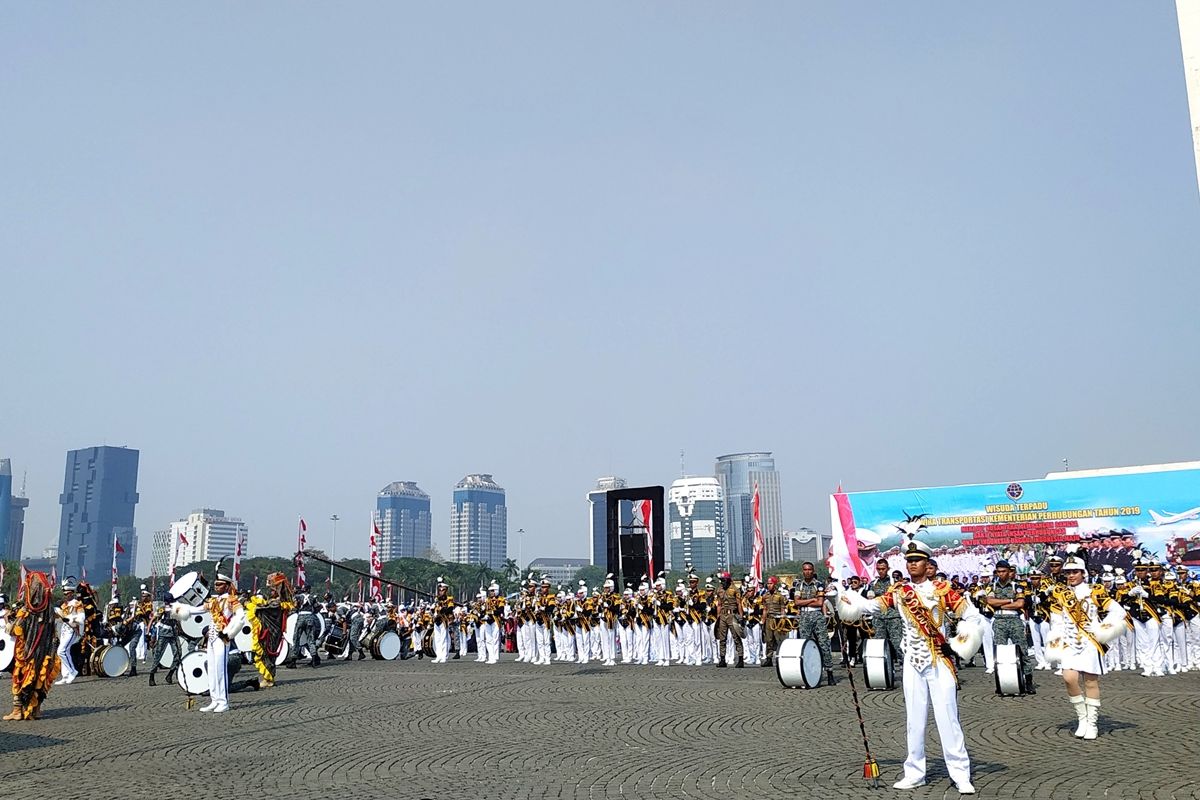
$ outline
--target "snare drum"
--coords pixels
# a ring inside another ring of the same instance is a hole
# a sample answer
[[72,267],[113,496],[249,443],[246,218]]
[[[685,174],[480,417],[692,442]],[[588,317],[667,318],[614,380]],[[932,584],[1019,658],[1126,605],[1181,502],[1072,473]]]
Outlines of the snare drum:
[[327,653],[331,656],[338,658],[343,657],[348,649],[347,635],[341,627],[337,626],[332,626],[326,639],[324,646]]
[[92,671],[96,676],[104,678],[115,678],[124,674],[129,665],[129,655],[125,648],[118,645],[104,645],[93,651],[90,660]]
[[210,593],[206,578],[196,571],[186,573],[170,586],[169,592],[175,602],[190,606],[200,606]]
[[820,686],[823,674],[822,656],[819,647],[815,641],[808,639],[786,639],[781,642],[776,659],[777,678],[785,688],[799,688],[812,689]]
[[895,688],[895,682],[892,647],[886,639],[869,639],[864,642],[864,651],[863,670],[866,685],[869,690],[891,690]]
[[374,637],[371,646],[371,652],[374,659],[379,660],[395,660],[401,653],[401,642],[399,634],[392,631],[384,631]]
[[1021,649],[1015,643],[996,645],[995,666],[995,672],[996,694],[1002,696],[1020,696],[1026,694],[1027,690],[1024,673],[1022,668],[1024,655]]
[[15,639],[6,632],[0,632],[0,672],[7,671],[11,669],[14,658],[15,650]]

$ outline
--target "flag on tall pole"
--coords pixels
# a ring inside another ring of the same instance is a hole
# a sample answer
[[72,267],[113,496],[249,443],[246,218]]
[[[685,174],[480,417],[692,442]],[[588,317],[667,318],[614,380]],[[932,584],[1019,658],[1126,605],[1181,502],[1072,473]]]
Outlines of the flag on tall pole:
[[118,579],[117,562],[117,554],[126,552],[114,533],[114,542],[111,573],[112,585],[112,596],[115,600],[117,596],[117,583]]
[[753,533],[753,545],[751,569],[751,577],[756,585],[760,585],[762,581],[763,554],[766,547],[761,525],[760,512],[760,499],[759,486],[756,480],[753,488],[752,503]]
[[27,571],[25,566],[21,563],[19,571],[19,579],[17,593],[18,598],[22,596],[27,577]]
[[859,555],[859,546],[856,526],[850,499],[839,484],[835,493],[830,496],[830,506],[832,539],[827,561],[831,576],[836,580],[842,580],[854,575],[864,578],[869,577],[869,571]]
[[51,569],[50,578],[52,586],[57,586],[58,582],[57,574],[56,569],[56,564],[52,564]]
[[236,538],[235,552],[233,564],[233,578],[235,587],[240,585],[240,566],[243,553],[244,531],[238,530]]
[[306,546],[306,537],[305,535],[307,528],[304,518],[299,518],[298,533],[298,552],[296,558],[297,580],[297,587],[306,587],[306,577],[303,552]]
[[182,552],[182,548],[189,544],[182,530],[180,530],[178,537],[178,541],[173,549],[172,554],[169,573],[169,580],[172,586],[175,582],[175,568],[178,562]]
[[371,577],[370,588],[370,595],[373,600],[381,594],[381,563],[378,550],[378,543],[381,536],[380,532],[376,523],[372,520],[372,529],[370,537],[370,573]]

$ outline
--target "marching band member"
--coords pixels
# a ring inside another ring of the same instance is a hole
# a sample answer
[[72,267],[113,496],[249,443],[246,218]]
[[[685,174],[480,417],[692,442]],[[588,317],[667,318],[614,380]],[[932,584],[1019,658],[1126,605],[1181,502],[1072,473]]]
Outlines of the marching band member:
[[172,614],[177,619],[208,612],[214,623],[208,627],[206,644],[207,666],[210,683],[210,703],[199,710],[203,712],[223,713],[229,709],[228,694],[227,658],[230,644],[235,634],[239,632],[245,621],[245,612],[233,588],[232,581],[228,576],[218,572],[213,583],[213,594],[205,602],[204,606],[194,607],[176,603],[172,607]]
[[60,670],[59,657],[56,653],[56,611],[52,605],[52,586],[47,575],[40,572],[31,572],[26,575],[21,605],[11,622],[10,631],[15,641],[12,677],[13,708],[11,713],[2,718],[7,721],[35,720],[40,718],[42,706],[53,684],[52,679]]
[[1187,656],[1186,669],[1191,670],[1200,669],[1200,581],[1192,580],[1186,566],[1181,564],[1176,567],[1177,577],[1181,590],[1184,594],[1184,607],[1186,650]]
[[580,580],[575,599],[575,611],[577,615],[574,636],[575,641],[576,663],[583,665],[589,663],[591,631],[593,610],[585,580]]
[[621,594],[620,603],[617,607],[617,626],[614,630],[614,639],[618,641],[621,652],[621,664],[633,663],[635,635],[633,624],[634,604],[634,592],[632,587],[626,587]]
[[482,660],[489,665],[498,663],[500,648],[500,636],[506,613],[506,600],[500,592],[500,587],[495,581],[489,585],[483,604],[481,622],[478,633],[477,647],[482,655]]
[[535,664],[549,665],[551,661],[550,637],[553,628],[557,599],[552,591],[550,578],[546,575],[542,576],[539,592],[535,599],[534,610]]
[[[958,716],[954,655],[968,661],[979,648],[982,638],[981,617],[975,605],[943,580],[930,580],[932,549],[923,542],[911,540],[906,547],[905,556],[911,581],[892,585],[885,594],[868,601],[852,590],[842,593],[839,603],[843,620],[855,621],[865,613],[878,614],[893,606],[900,609],[905,629],[903,688],[906,710],[908,751],[902,779],[893,785],[898,789],[912,789],[926,784],[925,744],[928,708],[932,704],[947,771],[961,794],[973,794],[975,790],[970,779],[970,762]],[[948,641],[942,629],[949,614],[959,615],[958,635]]]
[[1064,564],[1065,583],[1054,586],[1051,602],[1051,632],[1047,647],[1047,657],[1060,664],[1069,700],[1075,708],[1079,724],[1075,732],[1076,738],[1095,739],[1097,735],[1097,721],[1100,705],[1099,676],[1104,670],[1101,662],[1107,643],[1119,637],[1125,630],[1125,610],[1111,599],[1101,584],[1090,585],[1086,582],[1087,568],[1085,560],[1078,555],[1072,555]]
[[172,652],[172,661],[166,677],[166,685],[172,684],[182,659],[182,653],[178,638],[177,625],[171,616],[169,607],[164,606],[155,618],[151,628],[154,641],[154,646],[151,656],[151,669],[149,675],[148,685],[152,687],[156,685],[156,674],[160,666],[160,660],[169,647]]
[[454,600],[448,591],[448,585],[439,576],[437,584],[434,613],[433,639],[434,663],[446,663],[449,657],[450,641],[450,628],[454,621]]
[[741,595],[732,586],[731,574],[727,571],[720,574],[721,587],[716,596],[716,606],[718,619],[715,634],[719,650],[719,659],[716,666],[722,668],[726,667],[727,639],[732,636],[737,657],[736,668],[744,667],[743,634],[741,619],[743,611]]
[[74,578],[68,577],[61,582],[65,601],[55,610],[58,620],[58,638],[57,657],[61,665],[61,676],[54,684],[71,684],[78,676],[78,670],[74,664],[71,649],[82,637],[85,620],[83,604],[76,597],[77,585]]

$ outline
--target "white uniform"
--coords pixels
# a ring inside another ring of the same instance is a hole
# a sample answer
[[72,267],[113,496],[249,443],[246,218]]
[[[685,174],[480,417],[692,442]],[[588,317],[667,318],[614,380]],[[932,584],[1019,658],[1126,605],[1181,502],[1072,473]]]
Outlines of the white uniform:
[[947,770],[952,781],[960,787],[970,786],[970,762],[958,717],[956,675],[945,656],[931,651],[929,642],[918,627],[917,621],[901,600],[911,591],[926,610],[933,610],[933,622],[948,610],[960,614],[959,635],[949,644],[962,659],[970,659],[978,649],[982,636],[982,617],[970,601],[963,596],[954,608],[947,608],[948,583],[927,580],[919,583],[897,584],[884,596],[868,601],[855,591],[844,592],[841,617],[846,621],[856,621],[865,613],[879,614],[892,604],[900,608],[904,629],[903,647],[904,657],[903,689],[906,709],[908,754],[904,764],[904,784],[915,786],[924,783],[926,771],[925,743],[928,712],[932,705]]
[[71,683],[79,675],[71,654],[71,647],[80,640],[80,634],[85,623],[85,616],[82,603],[77,598],[62,603],[61,608],[62,615],[57,622],[59,639],[57,654],[61,663],[60,678],[58,683]]
[[206,663],[210,687],[210,703],[200,711],[220,713],[229,710],[227,666],[229,643],[245,624],[245,611],[235,595],[228,593],[207,599],[205,606],[190,606],[175,604],[172,608],[172,614],[177,620],[207,612],[212,615],[213,623],[208,629],[206,648]]

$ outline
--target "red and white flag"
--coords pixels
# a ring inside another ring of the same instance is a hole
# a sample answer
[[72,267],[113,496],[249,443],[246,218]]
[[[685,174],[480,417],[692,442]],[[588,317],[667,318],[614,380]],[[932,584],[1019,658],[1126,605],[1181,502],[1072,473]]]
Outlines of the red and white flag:
[[117,563],[117,554],[125,552],[114,535],[114,545],[111,571],[112,585],[112,594],[113,598],[117,598],[117,582],[118,578]]
[[372,531],[370,537],[370,572],[371,576],[370,593],[372,598],[377,597],[381,591],[381,583],[379,579],[381,576],[381,563],[379,555],[379,541],[381,534],[377,525],[372,521]]
[[0,562],[0,585],[4,584],[3,583],[5,574],[5,570],[3,562]]
[[856,527],[850,500],[839,484],[836,492],[830,498],[832,540],[827,562],[833,580],[843,580],[855,575],[865,579],[869,577],[869,571],[859,555],[859,546]]
[[632,501],[633,515],[632,524],[634,528],[641,527],[644,531],[648,576],[652,584],[656,575],[655,568],[653,546],[652,517],[652,501],[648,499]]
[[19,598],[23,593],[23,592],[27,577],[27,571],[25,566],[22,563],[20,566],[18,588],[17,593]]
[[765,542],[761,526],[760,511],[760,496],[758,483],[756,481],[753,488],[752,505],[753,531],[753,545],[751,569],[751,577],[756,586],[761,585],[762,579],[763,555],[765,547]]
[[298,552],[296,558],[297,580],[297,589],[307,586],[303,552],[306,547],[306,535],[307,526],[302,516],[299,520],[298,541]]
[[[51,568],[50,577],[51,582],[52,586],[57,586],[58,582],[57,574],[56,569],[56,564],[52,564]],[[24,569],[22,566],[22,574],[24,574]]]
[[357,587],[358,591],[358,602],[363,602],[363,579],[359,577]]
[[87,574],[86,565],[81,564],[81,581],[87,581]]

